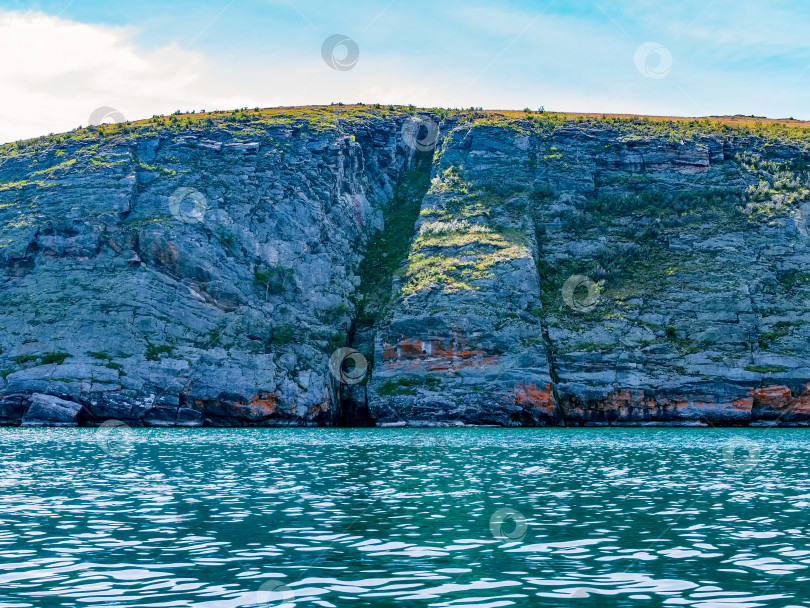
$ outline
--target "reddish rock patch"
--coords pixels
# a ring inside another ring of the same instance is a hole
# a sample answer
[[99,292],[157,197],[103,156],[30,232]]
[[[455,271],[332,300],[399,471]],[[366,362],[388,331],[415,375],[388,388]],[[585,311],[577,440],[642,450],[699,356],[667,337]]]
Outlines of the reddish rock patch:
[[278,404],[278,394],[274,393],[261,393],[254,396],[249,402],[251,416],[262,417],[268,417],[275,413],[276,408]]
[[786,386],[769,386],[762,388],[753,390],[754,407],[760,408],[783,409],[790,406],[794,400],[790,389]]
[[789,387],[781,385],[773,385],[753,390],[754,408],[754,419],[785,422],[803,422],[810,421],[810,381],[804,385],[800,395],[794,396]]
[[567,422],[575,424],[591,423],[604,424],[679,423],[686,421],[704,422],[710,424],[745,424],[751,421],[754,398],[743,389],[739,390],[742,396],[705,393],[667,395],[641,389],[614,389],[604,397],[583,402],[568,394],[562,405]]
[[542,389],[533,384],[520,384],[515,389],[515,393],[514,404],[522,407],[525,409],[533,408],[548,416],[553,416],[556,406],[551,384],[546,384]]
[[423,359],[432,357],[441,358],[454,358],[468,359],[478,355],[486,354],[484,350],[473,348],[465,348],[454,339],[449,340],[449,345],[445,346],[445,341],[441,339],[432,339],[425,342],[415,339],[404,339],[396,344],[383,344],[383,361],[398,360]]
[[457,339],[450,339],[447,347],[442,339],[430,339],[426,341],[415,339],[405,339],[396,344],[384,344],[382,356],[384,367],[412,371],[422,370],[426,372],[449,372],[462,368],[494,365],[498,363],[498,358],[494,356],[486,356],[486,352],[481,349],[462,347]]

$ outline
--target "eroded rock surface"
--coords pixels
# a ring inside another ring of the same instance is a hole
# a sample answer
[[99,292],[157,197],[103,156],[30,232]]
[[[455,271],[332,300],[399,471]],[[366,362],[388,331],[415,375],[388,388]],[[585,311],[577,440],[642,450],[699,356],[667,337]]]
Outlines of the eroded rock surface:
[[[810,203],[808,127],[701,121],[653,120],[338,107],[182,116],[80,131],[0,148],[0,424],[97,424],[110,419],[149,426],[378,424],[611,425],[672,424],[757,425],[810,424],[810,310],[810,242],[804,205]],[[329,370],[329,357],[340,347],[357,348],[370,365],[361,382],[341,382]]]
[[21,420],[21,426],[76,426],[78,422],[78,415],[82,408],[80,404],[45,394],[32,394],[29,399],[30,404]]

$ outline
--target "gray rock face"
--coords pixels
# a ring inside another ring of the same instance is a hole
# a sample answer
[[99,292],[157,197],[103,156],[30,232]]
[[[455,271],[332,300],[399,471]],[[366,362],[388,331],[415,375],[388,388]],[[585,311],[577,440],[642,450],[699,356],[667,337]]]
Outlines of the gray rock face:
[[79,413],[82,408],[80,404],[64,400],[51,395],[41,394],[31,394],[30,399],[30,405],[21,421],[21,426],[76,426]]
[[434,184],[424,200],[408,263],[398,286],[396,306],[380,326],[371,395],[376,418],[390,423],[426,417],[445,423],[610,425],[615,424],[748,424],[761,416],[755,405],[762,391],[780,395],[780,423],[806,423],[808,358],[810,276],[804,272],[810,242],[794,220],[808,192],[807,139],[783,145],[748,135],[726,138],[709,129],[675,141],[651,135],[652,125],[564,123],[541,129],[527,121],[498,126],[475,124],[450,130],[435,161]]
[[[96,128],[0,148],[0,424],[98,424],[109,419],[148,426],[400,424],[594,425],[617,424],[805,424],[810,422],[810,310],[810,239],[806,222],[810,129],[793,127],[517,115],[418,113],[384,108],[338,107],[199,115]],[[340,347],[357,348],[367,364],[356,377],[330,373],[329,358]],[[420,192],[412,178],[423,160],[432,162],[431,179]],[[431,120],[440,126],[437,143],[419,139],[418,125]],[[415,222],[398,207],[418,192]],[[390,258],[385,243],[407,244],[403,260]]]

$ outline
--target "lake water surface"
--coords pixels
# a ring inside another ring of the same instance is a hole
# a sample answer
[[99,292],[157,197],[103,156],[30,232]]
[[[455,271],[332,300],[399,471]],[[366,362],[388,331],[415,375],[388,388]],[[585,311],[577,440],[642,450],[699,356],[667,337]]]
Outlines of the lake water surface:
[[226,608],[237,607],[427,606],[443,608],[649,606],[724,608],[810,606],[810,429],[197,429],[0,429],[0,607],[103,606]]

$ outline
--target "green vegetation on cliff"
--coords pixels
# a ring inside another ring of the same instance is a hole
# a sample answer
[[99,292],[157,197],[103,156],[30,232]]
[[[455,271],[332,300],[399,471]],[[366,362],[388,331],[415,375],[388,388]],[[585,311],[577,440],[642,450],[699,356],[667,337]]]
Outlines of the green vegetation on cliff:
[[[23,404],[31,392],[46,392],[84,404],[88,421],[125,410],[137,424],[336,424],[352,418],[341,407],[368,407],[368,421],[395,423],[403,419],[492,424],[596,423],[692,420],[694,403],[727,424],[755,399],[751,391],[774,385],[787,403],[800,403],[810,372],[809,270],[810,129],[806,123],[737,117],[696,119],[416,108],[357,105],[182,114],[85,129],[0,147],[0,394]],[[345,345],[360,350],[369,365],[365,377],[336,391],[329,356]],[[438,133],[435,150],[417,153],[405,134],[414,121],[432,122]],[[195,213],[178,207],[178,196],[191,193]]]
[[417,152],[413,158],[413,165],[401,179],[391,201],[383,210],[383,229],[372,234],[366,246],[363,260],[358,271],[360,282],[357,299],[358,312],[356,317],[357,329],[361,330],[370,328],[384,314],[392,296],[392,280],[395,274],[400,271],[408,252],[410,239],[403,236],[412,234],[420,209],[423,198],[430,184],[431,155]]

